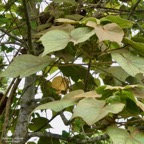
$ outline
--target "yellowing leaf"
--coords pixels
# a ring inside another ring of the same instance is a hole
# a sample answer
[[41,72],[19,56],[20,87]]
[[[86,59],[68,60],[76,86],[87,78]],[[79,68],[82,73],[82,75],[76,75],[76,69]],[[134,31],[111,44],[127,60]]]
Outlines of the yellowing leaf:
[[40,40],[42,43],[44,47],[44,52],[42,53],[42,57],[43,56],[49,53],[60,50],[64,49],[67,45],[70,39],[70,38],[69,34],[65,31],[64,30],[60,30],[56,29],[57,30],[53,30],[49,31],[43,35],[40,39]]
[[107,25],[101,26],[103,25],[98,25],[94,22],[90,21],[88,21],[86,25],[90,27],[93,27],[95,30],[95,32],[99,40],[99,42],[101,42],[107,40],[114,42],[118,42],[116,43],[121,44],[122,38],[123,40],[124,33],[122,29],[115,23],[105,24]]
[[26,77],[37,72],[41,70],[48,65],[53,61],[56,60],[48,56],[41,57],[39,56],[35,56],[28,54],[24,54],[26,55],[17,56],[19,57],[14,58],[14,60],[8,67],[5,71],[0,74],[1,77],[14,77],[12,78],[20,76],[22,79],[22,77]]
[[68,82],[69,84],[68,79],[65,78],[61,76],[58,76],[54,78],[52,82],[52,85],[51,86],[57,90],[57,93],[61,93],[61,91],[66,91],[68,87]]
[[120,103],[107,105],[105,107],[105,101],[101,100],[97,100],[93,98],[86,98],[82,100],[77,104],[77,106],[74,110],[74,112],[72,118],[79,117],[80,117],[89,125],[91,125],[95,123],[105,117],[108,113],[112,113],[116,114],[120,112],[124,108],[124,104]]
[[73,97],[76,98],[83,98],[81,97],[89,98],[87,97],[98,98],[102,96],[98,94],[97,95],[96,91],[91,91],[83,93],[82,93],[75,96]]
[[116,89],[117,90],[122,89],[120,90],[125,89],[129,89],[134,88],[139,86],[137,85],[133,85],[119,86],[113,86],[107,85],[105,89],[109,89],[112,90]]

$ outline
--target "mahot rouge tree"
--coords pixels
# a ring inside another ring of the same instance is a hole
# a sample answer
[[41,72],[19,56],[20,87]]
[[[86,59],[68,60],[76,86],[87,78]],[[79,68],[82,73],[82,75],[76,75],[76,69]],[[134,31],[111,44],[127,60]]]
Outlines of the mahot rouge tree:
[[[43,0],[0,0],[0,47],[1,51],[0,68],[0,88],[1,92],[0,103],[0,139],[2,144],[76,144],[87,143],[110,144],[144,144],[144,138],[144,75],[144,4],[143,0],[53,0],[49,1]],[[69,131],[63,129],[62,134],[50,132],[52,127],[51,122],[56,119],[59,124],[58,115],[65,125],[69,127]],[[39,139],[37,141],[33,140],[35,136]],[[52,111],[52,117],[48,111]]]

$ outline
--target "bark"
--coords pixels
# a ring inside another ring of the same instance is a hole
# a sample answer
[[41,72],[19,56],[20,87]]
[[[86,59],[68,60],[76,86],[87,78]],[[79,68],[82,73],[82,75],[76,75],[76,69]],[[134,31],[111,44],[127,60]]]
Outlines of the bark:
[[28,77],[25,80],[24,90],[20,103],[21,107],[20,109],[18,118],[17,123],[15,130],[13,141],[13,143],[11,144],[24,144],[23,139],[27,136],[28,130],[29,116],[32,110],[34,109],[35,105],[31,100],[34,99],[35,93],[35,82],[36,76],[34,75],[32,75]]

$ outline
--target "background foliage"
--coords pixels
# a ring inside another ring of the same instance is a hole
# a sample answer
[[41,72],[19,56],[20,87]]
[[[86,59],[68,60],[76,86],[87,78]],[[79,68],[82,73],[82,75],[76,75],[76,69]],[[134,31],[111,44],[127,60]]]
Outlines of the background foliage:
[[[144,144],[144,122],[143,118],[144,112],[144,50],[144,4],[143,0],[59,0],[46,1],[38,0],[33,1],[27,0],[0,0],[0,42],[1,53],[0,64],[0,90],[2,91],[0,101],[0,125],[1,143],[24,144],[27,142],[29,144],[75,144],[79,143],[118,144]],[[52,127],[51,122],[58,116],[60,116],[64,124],[69,127],[69,131],[63,130],[61,134],[49,132]],[[49,117],[48,109],[52,110],[52,118]],[[38,142],[34,141],[33,137],[39,137]],[[66,112],[70,114],[71,118],[66,115]]]

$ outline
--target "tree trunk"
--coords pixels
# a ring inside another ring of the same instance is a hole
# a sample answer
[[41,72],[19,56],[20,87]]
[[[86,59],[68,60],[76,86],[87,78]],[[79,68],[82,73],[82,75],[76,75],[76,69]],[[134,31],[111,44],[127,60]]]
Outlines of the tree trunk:
[[34,75],[32,75],[30,76],[25,79],[25,83],[22,98],[21,96],[20,107],[21,105],[18,118],[17,123],[15,130],[13,141],[13,143],[11,144],[24,144],[25,142],[23,141],[27,135],[28,129],[28,122],[30,121],[28,121],[30,113],[31,113],[35,106],[33,102],[30,100],[34,99],[35,93],[35,82],[36,76]]

